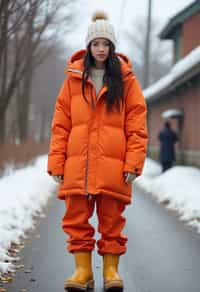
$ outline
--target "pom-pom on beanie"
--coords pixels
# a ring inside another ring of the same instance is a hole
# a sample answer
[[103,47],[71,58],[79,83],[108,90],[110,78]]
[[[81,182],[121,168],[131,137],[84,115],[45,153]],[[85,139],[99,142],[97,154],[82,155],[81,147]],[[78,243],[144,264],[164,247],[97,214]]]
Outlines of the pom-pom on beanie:
[[111,41],[116,48],[116,39],[114,30],[113,26],[109,23],[107,14],[106,13],[101,11],[98,11],[94,13],[92,17],[92,22],[88,28],[88,30],[86,38],[86,46],[93,40],[97,38],[105,38]]

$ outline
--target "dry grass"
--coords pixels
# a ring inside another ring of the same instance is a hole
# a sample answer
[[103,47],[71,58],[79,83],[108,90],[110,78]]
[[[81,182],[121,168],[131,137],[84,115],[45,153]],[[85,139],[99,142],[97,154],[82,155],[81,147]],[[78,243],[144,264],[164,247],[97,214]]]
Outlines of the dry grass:
[[20,145],[12,144],[6,144],[0,145],[0,171],[3,171],[6,165],[10,164],[10,163],[14,165],[16,168],[23,165],[26,165],[39,155],[40,155],[44,154],[48,152],[49,145],[49,141],[42,142],[44,143],[29,140],[25,143]]

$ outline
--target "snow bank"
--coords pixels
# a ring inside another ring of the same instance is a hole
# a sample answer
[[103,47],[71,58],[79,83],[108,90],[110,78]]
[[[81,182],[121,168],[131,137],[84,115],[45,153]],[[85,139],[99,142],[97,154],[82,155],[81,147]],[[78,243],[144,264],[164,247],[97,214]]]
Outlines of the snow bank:
[[161,166],[156,162],[148,158],[145,161],[143,172],[142,176],[136,179],[136,185],[137,185],[141,188],[146,192],[150,192],[150,186],[154,178],[157,176],[161,173]]
[[33,226],[33,216],[41,212],[42,208],[46,203],[48,199],[55,191],[56,185],[46,172],[47,156],[42,156],[37,159],[33,165],[19,170],[15,170],[9,169],[9,174],[0,179],[0,196],[1,200],[0,209],[0,272],[5,272],[12,269],[12,264],[3,262],[6,260],[10,261],[10,257],[7,255],[7,251],[11,243],[19,243],[19,238],[25,236],[25,231]]
[[196,227],[198,232],[200,233],[200,190],[199,186],[200,178],[200,170],[196,168],[192,167],[179,166],[175,166],[166,172],[161,174],[161,170],[160,165],[148,158],[145,164],[144,171],[143,175],[136,181],[137,185],[149,193],[156,197],[159,202],[170,202],[166,207],[178,211],[181,220],[186,221],[190,225]]

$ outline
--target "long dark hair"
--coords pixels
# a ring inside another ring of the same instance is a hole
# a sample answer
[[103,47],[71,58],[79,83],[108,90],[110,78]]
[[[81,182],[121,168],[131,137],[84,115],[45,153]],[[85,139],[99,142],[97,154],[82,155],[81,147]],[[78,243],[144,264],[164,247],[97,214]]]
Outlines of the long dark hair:
[[[123,107],[123,94],[124,90],[123,79],[121,69],[120,62],[115,52],[115,48],[113,44],[109,40],[109,55],[106,61],[105,62],[105,73],[103,79],[103,83],[108,86],[108,90],[105,94],[105,99],[107,110],[108,112],[112,111],[114,106],[115,106],[118,111],[120,111],[120,101]],[[88,101],[85,95],[85,88],[86,82],[89,76],[91,68],[95,63],[94,59],[91,53],[91,43],[87,46],[87,50],[86,54],[84,58],[84,68],[82,82],[82,93],[84,98],[88,103]],[[92,96],[92,100],[93,102],[93,98]]]

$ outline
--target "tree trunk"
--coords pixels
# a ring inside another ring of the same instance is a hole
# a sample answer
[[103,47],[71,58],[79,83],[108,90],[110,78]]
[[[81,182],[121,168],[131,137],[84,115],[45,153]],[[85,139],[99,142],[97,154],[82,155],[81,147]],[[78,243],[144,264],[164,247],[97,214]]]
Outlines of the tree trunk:
[[40,131],[40,142],[44,142],[45,140],[45,136],[46,120],[46,115],[47,117],[46,112],[46,111],[44,108],[41,112],[41,116]]
[[5,142],[6,128],[6,115],[5,111],[0,111],[0,144],[3,144]]
[[29,125],[29,117],[30,97],[30,92],[32,81],[32,71],[31,69],[27,71],[25,79],[23,81],[22,91],[20,92],[17,98],[18,100],[18,121],[19,137],[21,142],[25,142],[28,137]]

